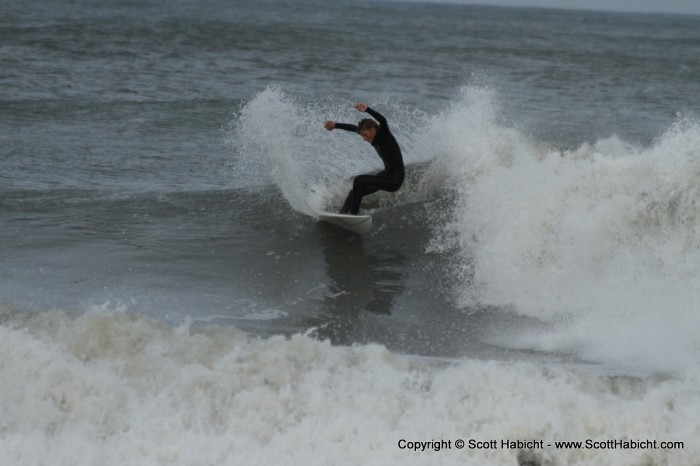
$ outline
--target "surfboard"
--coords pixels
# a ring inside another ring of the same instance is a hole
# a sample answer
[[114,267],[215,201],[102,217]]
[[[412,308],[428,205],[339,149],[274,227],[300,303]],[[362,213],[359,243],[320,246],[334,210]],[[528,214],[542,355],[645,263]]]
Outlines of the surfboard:
[[319,219],[360,235],[365,234],[371,230],[372,224],[372,217],[369,215],[349,215],[326,212],[322,212],[318,214]]

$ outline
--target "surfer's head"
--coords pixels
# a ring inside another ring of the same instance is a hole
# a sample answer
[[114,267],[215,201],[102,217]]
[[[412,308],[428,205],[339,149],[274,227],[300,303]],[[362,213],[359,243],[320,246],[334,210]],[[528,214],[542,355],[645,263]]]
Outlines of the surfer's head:
[[357,126],[358,126],[358,132],[366,142],[372,143],[376,135],[378,127],[378,124],[375,120],[368,118],[360,120]]

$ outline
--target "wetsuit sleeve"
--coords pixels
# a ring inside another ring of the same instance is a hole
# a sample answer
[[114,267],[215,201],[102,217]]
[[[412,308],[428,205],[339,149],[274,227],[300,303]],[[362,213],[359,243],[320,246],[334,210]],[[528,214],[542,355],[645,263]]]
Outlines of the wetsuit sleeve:
[[342,123],[337,123],[336,121],[334,129],[340,129],[357,133],[358,132],[358,128],[356,125],[352,124]]
[[368,107],[367,106],[366,112],[379,122],[379,124],[383,126],[384,128],[388,128],[388,123],[386,119],[386,118],[376,111]]

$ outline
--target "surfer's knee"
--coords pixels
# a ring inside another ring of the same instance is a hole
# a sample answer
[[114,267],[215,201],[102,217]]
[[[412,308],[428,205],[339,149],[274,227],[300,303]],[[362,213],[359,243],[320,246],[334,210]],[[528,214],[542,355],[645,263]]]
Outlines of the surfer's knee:
[[364,180],[363,175],[359,175],[354,178],[353,183],[353,190],[358,191],[356,190],[361,190],[365,183]]

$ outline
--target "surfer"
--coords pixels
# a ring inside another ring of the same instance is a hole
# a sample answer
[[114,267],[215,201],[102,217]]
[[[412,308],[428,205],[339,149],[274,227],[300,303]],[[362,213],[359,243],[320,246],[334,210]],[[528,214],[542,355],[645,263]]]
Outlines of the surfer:
[[405,173],[402,155],[399,145],[390,130],[387,121],[381,114],[362,103],[357,103],[352,107],[361,112],[366,112],[375,119],[367,118],[360,120],[357,125],[344,123],[338,123],[334,121],[325,121],[324,126],[329,132],[336,128],[357,133],[366,141],[372,145],[383,162],[385,169],[375,175],[369,174],[359,175],[354,178],[353,187],[346,199],[340,213],[354,215],[358,214],[362,197],[380,190],[391,192],[397,191],[403,183]]

